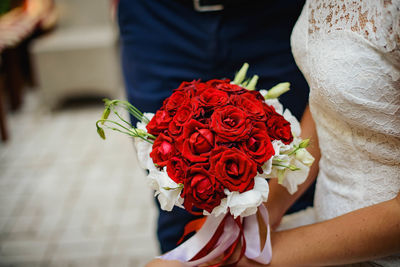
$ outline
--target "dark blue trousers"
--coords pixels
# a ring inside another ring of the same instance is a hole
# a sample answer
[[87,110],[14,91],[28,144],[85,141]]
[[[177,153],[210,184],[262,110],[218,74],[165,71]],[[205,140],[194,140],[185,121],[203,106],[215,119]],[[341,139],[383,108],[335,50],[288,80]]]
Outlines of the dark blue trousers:
[[[192,0],[120,0],[118,8],[118,20],[120,29],[123,73],[128,100],[142,111],[155,112],[161,105],[163,100],[171,94],[172,89],[177,88],[182,81],[190,81],[194,79],[233,78],[236,71],[246,62],[250,63],[249,75],[259,74],[258,89],[268,89],[280,82],[290,81],[292,90],[284,95],[280,99],[284,106],[300,119],[308,99],[308,85],[296,65],[292,56],[290,46],[290,34],[305,1],[295,0],[258,0],[236,1],[221,11],[213,12],[198,12],[191,7]],[[194,217],[181,209],[176,208],[171,212],[160,211],[157,234],[160,242],[161,251],[165,252],[175,247],[183,232],[183,226]],[[295,204],[291,211],[298,210],[311,205],[313,200],[313,189]]]

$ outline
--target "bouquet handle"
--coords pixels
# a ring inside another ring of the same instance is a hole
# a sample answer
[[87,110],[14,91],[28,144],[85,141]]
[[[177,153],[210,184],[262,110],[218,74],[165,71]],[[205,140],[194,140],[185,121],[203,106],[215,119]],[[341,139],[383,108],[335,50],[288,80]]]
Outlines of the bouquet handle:
[[[224,253],[229,251],[231,247],[242,239],[242,249],[244,249],[244,255],[248,258],[263,264],[267,264],[271,261],[272,255],[272,251],[270,237],[270,229],[268,221],[268,213],[265,206],[262,204],[257,208],[263,220],[267,227],[267,234],[266,241],[261,251],[261,245],[257,213],[247,217],[234,219],[230,214],[225,215],[223,214],[217,217],[209,216],[200,230],[192,237],[173,250],[159,257],[166,260],[178,260],[184,263],[185,266],[196,266],[213,260]],[[220,263],[212,266],[219,266],[224,263]]]

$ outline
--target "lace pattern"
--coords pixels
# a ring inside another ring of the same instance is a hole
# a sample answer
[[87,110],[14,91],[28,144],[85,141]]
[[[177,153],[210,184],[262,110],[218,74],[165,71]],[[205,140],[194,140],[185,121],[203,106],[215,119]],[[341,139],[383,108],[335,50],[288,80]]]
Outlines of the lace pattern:
[[[292,48],[296,61],[310,85],[310,106],[317,128],[322,157],[320,161],[320,172],[317,183],[315,206],[317,221],[326,220],[363,207],[372,205],[395,197],[400,190],[400,0],[308,0],[292,34]],[[385,265],[400,264],[400,257],[382,261]]]
[[308,31],[310,35],[315,32],[324,32],[328,34],[333,31],[351,31],[359,34],[369,41],[387,52],[392,51],[399,47],[400,39],[400,18],[400,6],[397,0],[347,0],[335,1],[318,0],[314,1],[309,1],[307,8],[311,11],[308,19],[309,23]]

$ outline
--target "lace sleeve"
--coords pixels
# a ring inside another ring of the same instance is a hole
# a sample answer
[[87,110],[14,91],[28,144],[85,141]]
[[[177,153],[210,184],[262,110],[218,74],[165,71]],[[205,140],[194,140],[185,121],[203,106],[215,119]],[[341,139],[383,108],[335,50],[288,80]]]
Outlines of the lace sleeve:
[[[396,68],[400,70],[400,0],[360,0],[356,1],[346,0],[339,1],[319,0],[316,0],[307,2],[309,13],[308,21],[309,25],[308,33],[311,39],[317,33],[329,34],[335,31],[346,31],[353,32],[369,42],[373,47],[390,61]],[[393,77],[396,81],[399,77]]]
[[395,50],[399,48],[400,38],[400,0],[377,0],[339,1],[333,5],[330,0],[318,0],[308,2],[310,12],[309,21],[309,34],[323,30],[326,34],[334,30],[345,30],[357,33],[374,44],[384,49],[388,52]]

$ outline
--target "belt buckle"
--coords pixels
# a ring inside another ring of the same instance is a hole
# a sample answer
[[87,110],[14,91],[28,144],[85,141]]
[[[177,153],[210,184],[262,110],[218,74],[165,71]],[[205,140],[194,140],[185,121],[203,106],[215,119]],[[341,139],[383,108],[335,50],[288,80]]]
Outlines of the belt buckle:
[[203,5],[201,4],[201,0],[193,0],[193,5],[195,10],[199,12],[207,12],[216,11],[220,11],[224,9],[224,5],[219,4],[211,5]]

